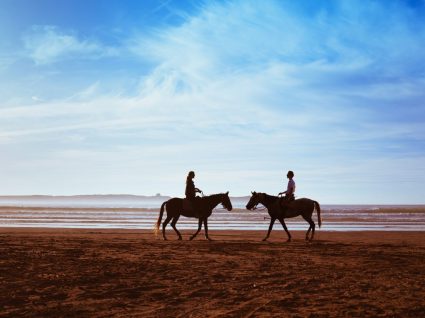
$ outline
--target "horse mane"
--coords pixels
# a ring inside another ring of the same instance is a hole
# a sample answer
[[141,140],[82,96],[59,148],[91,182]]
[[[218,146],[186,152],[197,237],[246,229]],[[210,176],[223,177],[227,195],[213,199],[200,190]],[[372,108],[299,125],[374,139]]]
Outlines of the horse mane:
[[270,195],[266,193],[261,193],[263,194],[269,199],[275,199],[279,197],[277,196]]
[[219,193],[215,194],[207,195],[203,197],[200,197],[206,199],[209,198],[213,198],[223,195],[223,193]]
[[260,194],[264,195],[265,199],[265,201],[270,202],[272,202],[276,200],[277,198],[278,200],[278,196],[268,195],[270,194],[264,193],[258,193],[256,194]]

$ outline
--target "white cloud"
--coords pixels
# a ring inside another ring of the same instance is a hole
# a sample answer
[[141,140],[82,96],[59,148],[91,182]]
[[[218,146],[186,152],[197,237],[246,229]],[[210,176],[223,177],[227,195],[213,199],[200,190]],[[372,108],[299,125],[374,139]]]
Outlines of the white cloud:
[[[224,5],[218,4],[206,6],[198,16],[190,18],[180,26],[157,31],[151,38],[137,38],[132,40],[133,51],[143,57],[149,57],[157,61],[158,67],[150,74],[143,78],[140,95],[133,98],[113,96],[98,96],[99,83],[95,83],[68,101],[56,101],[40,105],[1,110],[3,118],[16,116],[40,119],[27,125],[24,135],[100,127],[113,130],[152,129],[167,132],[172,131],[173,127],[191,127],[195,134],[212,135],[221,133],[216,120],[230,134],[251,138],[268,132],[274,136],[269,139],[269,143],[279,143],[282,136],[286,137],[283,142],[294,145],[312,137],[320,141],[333,135],[333,124],[344,126],[344,135],[354,139],[366,139],[365,132],[352,127],[351,121],[364,120],[362,111],[350,107],[347,92],[360,97],[381,97],[384,86],[361,86],[355,91],[352,86],[335,85],[341,78],[361,73],[371,65],[371,59],[367,54],[353,55],[342,40],[344,35],[335,31],[323,38],[316,38],[332,28],[328,21],[324,24],[322,15],[306,21],[287,12],[279,3],[269,2],[265,5],[256,6],[254,2],[238,2]],[[75,34],[60,32],[55,26],[34,27],[31,37],[25,38],[35,62],[46,63],[71,55],[101,55],[104,48],[99,43],[78,39]],[[326,59],[330,47],[340,58],[332,62]],[[16,131],[8,129],[2,136],[21,135]],[[362,34],[354,34],[358,39]]]
[[45,64],[52,63],[65,58],[97,58],[117,55],[117,49],[105,46],[95,41],[87,39],[79,39],[77,35],[72,32],[67,32],[61,31],[57,26],[33,26],[29,32],[23,37],[25,48],[29,57],[37,64]]
[[35,102],[42,102],[43,100],[44,99],[37,97],[39,96],[32,96],[31,99]]

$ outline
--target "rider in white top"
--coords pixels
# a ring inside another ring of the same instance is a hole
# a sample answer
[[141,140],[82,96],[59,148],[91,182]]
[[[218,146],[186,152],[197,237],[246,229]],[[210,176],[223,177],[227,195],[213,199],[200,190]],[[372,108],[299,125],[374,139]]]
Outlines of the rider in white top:
[[293,180],[294,174],[294,172],[292,171],[288,171],[287,176],[288,180],[289,179],[287,187],[287,190],[283,192],[280,192],[279,195],[285,194],[285,198],[284,196],[281,201],[283,204],[284,202],[287,203],[296,199],[294,195],[296,187],[295,181]]

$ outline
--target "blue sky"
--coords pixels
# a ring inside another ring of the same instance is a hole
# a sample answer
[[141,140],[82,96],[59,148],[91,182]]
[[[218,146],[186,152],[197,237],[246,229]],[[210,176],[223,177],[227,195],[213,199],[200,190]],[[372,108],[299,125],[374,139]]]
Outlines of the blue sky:
[[425,203],[425,1],[47,1],[1,0],[0,8],[0,194],[48,194],[59,195],[112,193],[184,195],[185,176],[190,169],[196,172],[195,184],[206,193],[230,191],[230,195],[248,195],[253,190],[276,194],[286,188],[286,170],[295,170],[298,197],[312,197],[323,203],[371,203],[406,204]]

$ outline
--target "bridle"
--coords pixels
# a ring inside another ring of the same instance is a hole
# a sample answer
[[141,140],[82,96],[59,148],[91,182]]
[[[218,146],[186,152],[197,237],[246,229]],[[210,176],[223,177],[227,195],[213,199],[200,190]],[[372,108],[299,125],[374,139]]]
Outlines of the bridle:
[[[228,210],[229,210],[229,206],[226,206],[225,202],[224,204],[224,200],[222,200],[222,203],[221,203],[223,207],[223,209]],[[221,194],[224,196],[226,196],[226,194]]]
[[[260,202],[261,200],[261,198],[259,198],[258,202],[255,204],[251,210],[253,211],[255,210],[262,211],[266,209],[266,207],[264,207],[265,206]],[[262,204],[263,205],[263,208],[258,208],[256,207],[260,204]],[[259,197],[259,196],[263,194],[260,193],[257,193],[254,195]]]

